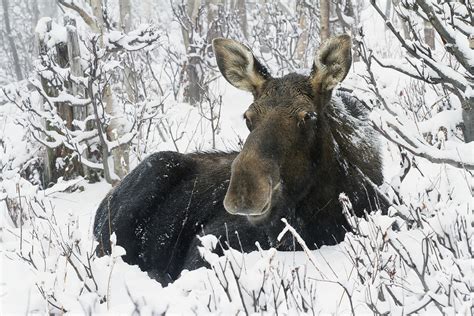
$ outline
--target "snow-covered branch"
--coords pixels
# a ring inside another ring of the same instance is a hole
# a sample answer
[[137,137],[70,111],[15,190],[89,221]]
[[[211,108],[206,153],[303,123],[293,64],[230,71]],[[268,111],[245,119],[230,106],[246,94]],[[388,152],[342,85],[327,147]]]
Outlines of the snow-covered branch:
[[413,126],[405,126],[395,117],[384,111],[374,109],[371,114],[371,118],[374,128],[389,140],[401,146],[407,150],[412,154],[419,157],[424,158],[434,163],[445,163],[458,168],[465,168],[469,170],[474,170],[474,155],[471,154],[474,152],[474,143],[461,144],[455,148],[441,150],[430,145],[418,135],[413,135],[408,131],[413,130]]
[[[384,137],[402,147],[412,154],[429,160],[435,163],[446,163],[454,166],[458,168],[465,168],[469,170],[474,170],[474,160],[471,159],[474,148],[472,142],[467,144],[460,144],[453,148],[448,149],[444,148],[436,148],[429,144],[419,132],[416,127],[391,105],[387,101],[380,91],[379,86],[373,72],[372,60],[375,60],[379,65],[396,70],[413,78],[430,83],[443,83],[446,76],[443,74],[451,72],[460,76],[460,81],[465,81],[467,84],[467,79],[463,77],[457,72],[447,66],[438,64],[435,69],[420,61],[409,57],[405,59],[409,64],[403,64],[399,62],[387,60],[381,61],[375,57],[370,49],[367,49],[362,30],[356,40],[358,53],[366,66],[366,74],[361,75],[368,84],[369,88],[373,93],[377,99],[383,106],[383,111],[373,108],[371,118],[374,128],[381,133]],[[442,76],[437,77],[439,73],[436,69],[440,69],[444,67],[449,70],[444,71]],[[459,92],[455,86],[451,86],[451,90],[458,96]],[[407,45],[403,38],[403,45]],[[375,5],[376,9],[381,10]],[[379,14],[385,14],[380,11]],[[424,54],[420,54],[426,57],[428,57]],[[431,63],[435,63],[432,59]]]
[[430,50],[427,50],[425,46],[415,41],[410,41],[405,39],[378,5],[376,1],[371,0],[371,3],[377,12],[385,22],[387,26],[395,36],[406,51],[412,56],[421,60],[436,73],[437,77],[441,78],[445,82],[450,84],[454,87],[464,92],[470,87],[472,90],[472,85],[462,73],[446,65],[441,61],[433,59]]
[[[463,36],[455,32],[455,30],[445,22],[449,19],[443,19],[436,11],[435,7],[431,2],[431,0],[416,0],[417,3],[426,15],[428,19],[441,37],[445,43],[446,50],[454,55],[459,63],[472,75],[474,75],[474,55],[469,47],[468,37]],[[438,11],[441,14],[445,14],[441,4],[441,6]],[[462,23],[458,18],[457,21],[458,28]],[[444,3],[451,8],[449,1]]]
[[150,25],[142,24],[137,29],[126,34],[120,31],[113,30],[108,32],[104,35],[104,45],[106,49],[110,52],[114,52],[124,50],[131,52],[146,49],[153,49],[156,45],[160,37],[160,34],[154,25]]
[[58,4],[61,5],[78,13],[79,15],[90,28],[95,32],[99,32],[99,27],[95,18],[91,15],[86,12],[81,6],[76,4],[73,0],[57,0]]

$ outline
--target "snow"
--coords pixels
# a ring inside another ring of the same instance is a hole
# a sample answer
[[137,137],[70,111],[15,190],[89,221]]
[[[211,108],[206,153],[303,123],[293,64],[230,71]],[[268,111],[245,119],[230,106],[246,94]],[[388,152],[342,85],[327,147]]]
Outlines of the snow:
[[[67,40],[67,31],[66,27],[62,26],[55,22],[49,17],[42,17],[38,22],[35,31],[38,35],[38,39],[45,43],[49,47],[53,47],[59,43],[65,43]],[[48,24],[50,24],[50,29],[48,29]]]
[[[218,282],[218,276],[214,275],[211,270],[201,269],[183,274],[182,278],[166,288],[151,279],[137,267],[125,264],[119,256],[124,253],[121,247],[115,246],[111,257],[104,257],[93,260],[93,269],[99,289],[99,293],[107,293],[109,299],[107,305],[98,303],[99,298],[91,293],[79,295],[78,300],[74,299],[81,290],[81,282],[75,280],[73,271],[63,262],[56,261],[52,255],[49,262],[45,263],[43,271],[36,271],[23,261],[13,260],[12,254],[16,249],[18,240],[13,234],[18,234],[18,230],[10,227],[2,235],[2,284],[15,284],[20,278],[22,283],[14,287],[2,286],[2,311],[8,313],[12,312],[43,311],[46,305],[34,286],[35,282],[52,291],[56,290],[57,299],[63,303],[63,308],[70,311],[83,312],[84,308],[97,312],[120,313],[131,312],[135,306],[131,299],[136,299],[150,310],[157,312],[167,310],[171,313],[187,313],[196,308],[202,312],[206,312],[206,306],[199,304],[203,297],[208,297],[212,286],[217,286],[208,282]],[[91,217],[100,200],[110,187],[103,183],[90,185],[82,181],[85,188],[83,192],[64,193],[60,192],[64,187],[63,183],[53,190],[57,193],[48,194],[48,198],[57,210],[56,214],[58,222],[71,223],[77,221],[80,230],[74,240],[79,240],[84,249],[91,249]],[[304,262],[304,257],[297,253],[288,255],[270,249],[249,254],[244,257],[233,251],[233,258],[237,258],[235,264],[240,264],[242,259],[246,260],[247,270],[242,282],[250,289],[258,287],[262,279],[254,278],[263,270],[272,267],[278,268],[286,263],[295,261]],[[221,311],[237,311],[241,306],[224,300],[215,302]],[[209,250],[215,247],[217,242],[213,236],[202,237],[205,249]],[[325,257],[331,257],[338,253],[327,249],[321,249]],[[223,258],[217,258],[215,264],[223,263]],[[50,278],[56,274],[61,278]],[[49,283],[54,280],[60,284]],[[30,292],[30,296],[22,295]],[[25,242],[24,254],[27,247]],[[158,301],[153,298],[160,297]],[[28,241],[31,237],[25,237]]]
[[45,190],[44,191],[44,196],[48,196],[57,192],[62,192],[78,184],[85,180],[81,177],[77,177],[79,178],[67,181],[66,181],[61,177],[57,180],[57,184],[52,187]]
[[466,89],[464,93],[466,99],[473,99],[474,97],[474,90],[471,86],[467,86],[469,87],[466,87]]
[[[463,162],[469,170],[474,168],[474,155],[471,154],[474,152],[474,142],[457,144],[451,148],[441,149],[441,150],[428,145],[422,138],[414,133],[416,129],[413,124],[405,125],[401,123],[399,119],[394,117],[387,112],[374,109],[371,114],[371,120],[381,129],[388,133],[396,143],[400,144],[420,156],[427,155],[440,162],[454,162],[458,161],[461,156]],[[397,130],[404,131],[405,138],[401,139],[396,132],[393,131],[394,127]],[[427,123],[424,127],[429,126]],[[435,134],[439,134],[437,130]]]
[[85,106],[91,103],[91,100],[86,98],[86,99],[76,97],[62,91],[60,91],[58,96],[56,97],[49,97],[50,102],[66,102],[72,105],[73,106]]
[[50,17],[44,17],[40,19],[39,19],[35,29],[35,33],[38,33],[39,38],[42,39],[45,37],[47,32],[48,32],[48,28],[47,24],[53,21],[52,20]]
[[129,51],[134,51],[139,50],[145,48],[152,49],[156,46],[149,43],[159,38],[159,32],[152,26],[147,24],[139,25],[137,29],[127,34],[119,31],[111,31],[104,35],[104,42],[107,49],[113,50],[119,47],[124,48]]
[[[378,313],[409,314],[470,314],[473,306],[472,273],[474,182],[470,165],[474,167],[474,142],[466,144],[459,139],[458,127],[463,118],[460,103],[430,90],[424,96],[424,102],[431,110],[428,116],[415,120],[403,104],[402,92],[410,94],[410,79],[392,70],[372,65],[381,92],[393,110],[393,115],[378,107],[361,76],[366,66],[357,61],[343,84],[355,90],[354,94],[372,107],[371,120],[393,138],[395,143],[382,139],[385,188],[404,203],[392,206],[386,216],[378,212],[360,218],[349,218],[355,229],[339,245],[298,252],[279,252],[274,249],[263,249],[257,244],[253,252],[244,255],[235,249],[226,250],[221,258],[212,251],[220,246],[215,236],[202,236],[199,251],[211,267],[182,272],[182,277],[165,288],[136,266],[126,264],[121,257],[126,251],[115,243],[116,236],[112,236],[112,255],[99,258],[93,255],[97,243],[92,237],[92,225],[96,208],[112,187],[104,181],[92,184],[81,177],[68,180],[61,178],[52,186],[42,189],[37,174],[25,180],[25,169],[45,153],[35,138],[43,137],[33,128],[41,128],[43,118],[52,116],[51,109],[38,110],[39,118],[33,119],[11,102],[0,100],[0,305],[2,314],[31,314],[62,313],[61,308],[69,314],[101,313],[110,315],[139,313],[202,314],[322,314],[371,314],[375,305]],[[168,96],[152,97],[138,102],[137,108],[123,107],[129,116],[114,116],[122,124],[131,124],[128,118],[143,110],[144,117],[156,120],[146,137],[134,131],[125,133],[117,140],[107,142],[109,149],[131,141],[133,145],[131,161],[132,168],[150,153],[162,150],[192,151],[213,149],[212,134],[199,108],[173,98],[170,80],[160,77]],[[222,95],[221,125],[216,136],[216,150],[238,150],[248,133],[241,115],[252,102],[252,96],[231,86],[221,77],[209,84],[213,95]],[[370,45],[385,64],[399,67],[414,74],[396,40],[383,32],[384,22],[371,9],[364,9],[360,18]],[[108,32],[103,40],[111,51],[121,46],[133,50],[145,47],[146,40],[157,38],[158,30],[146,24],[127,34],[117,31]],[[66,40],[66,29],[48,18],[41,18],[35,30],[49,47]],[[42,98],[29,90],[25,81],[2,87],[15,100],[24,101],[23,94],[15,95],[17,90],[29,95],[35,111]],[[464,84],[466,98],[472,98],[473,90],[460,70],[456,71],[444,64],[437,68],[445,75]],[[78,142],[98,137],[97,132],[85,129],[88,119],[73,122],[79,128],[68,134]],[[68,102],[76,106],[87,106],[90,100],[62,92],[56,97],[49,97],[50,102]],[[180,31],[175,22],[165,23],[171,34],[169,46],[176,52],[182,48]],[[152,61],[155,73],[164,73],[165,50],[158,50]],[[397,143],[412,149],[418,156],[408,153],[411,170],[402,178],[409,160],[402,161]],[[42,140],[52,147],[59,146],[67,136],[48,130],[51,141]],[[102,65],[104,72],[122,68],[121,56]],[[287,224],[280,235],[292,234],[297,242],[305,245],[297,231]],[[92,158],[82,162],[96,170],[104,167]],[[442,160],[462,161],[465,165],[457,168]],[[66,67],[54,71],[64,77],[71,75]],[[436,164],[422,157],[423,152],[439,160]],[[424,137],[430,133],[435,140],[432,145]],[[52,78],[54,73],[46,69],[43,76]],[[401,130],[407,138],[401,138],[394,128]],[[420,70],[423,62],[411,60]],[[346,195],[339,198],[351,207]],[[463,54],[474,55],[473,50],[463,50]],[[184,55],[176,55],[182,63],[185,59]],[[32,79],[30,84],[39,86],[39,82]],[[76,79],[88,84],[86,77]],[[456,42],[464,38],[456,33]],[[47,24],[51,22],[52,28],[48,33]],[[65,122],[52,121],[59,126]],[[434,79],[436,74],[426,73]]]
[[456,130],[457,126],[462,122],[462,112],[460,108],[455,110],[448,110],[437,113],[429,119],[422,122],[418,125],[421,133],[430,133],[435,134],[439,131],[440,127],[444,127],[450,130]]
[[[44,311],[47,306],[35,287],[36,283],[57,292],[57,299],[61,301],[64,309],[81,313],[89,309],[95,312],[120,313],[130,313],[138,302],[142,312],[148,311],[161,312],[166,310],[170,313],[187,313],[194,311],[201,313],[208,313],[206,304],[202,304],[203,298],[215,295],[221,298],[217,301],[211,300],[217,311],[235,313],[243,307],[236,296],[232,302],[226,300],[220,285],[223,275],[204,268],[189,272],[185,271],[179,280],[165,288],[151,279],[137,267],[125,264],[119,256],[124,253],[121,247],[114,248],[112,256],[93,260],[93,267],[99,286],[99,292],[108,297],[108,304],[99,304],[100,297],[93,293],[79,295],[81,287],[72,270],[67,271],[66,266],[52,256],[50,262],[45,264],[46,271],[37,272],[22,260],[15,259],[14,255],[17,250],[19,229],[12,227],[11,223],[2,222],[2,281],[6,286],[2,286],[2,306],[4,312]],[[262,282],[266,284],[269,295],[266,299],[269,303],[272,297],[271,285],[293,278],[296,270],[308,277],[308,282],[313,282],[314,292],[301,292],[301,295],[314,295],[317,313],[335,312],[342,313],[350,312],[349,302],[344,294],[345,289],[357,296],[360,290],[354,281],[351,261],[347,253],[347,242],[315,251],[288,253],[279,253],[273,249],[256,251],[243,256],[234,250],[225,257],[220,258],[210,252],[218,245],[214,236],[206,236],[202,239],[204,257],[213,265],[223,264],[227,260],[238,260],[232,263],[240,267],[244,259],[246,268],[240,278],[240,284],[250,291],[258,289]],[[53,206],[58,222],[70,227],[75,227],[79,230],[70,236],[72,240],[80,241],[81,246],[92,251],[94,243],[91,236],[92,216],[100,201],[110,188],[106,183],[90,184],[80,179],[70,182],[61,182],[44,192],[38,192],[25,181],[17,178],[24,187],[21,191],[26,196],[44,196]],[[389,230],[394,219],[375,213],[370,222],[360,221],[359,229],[372,235],[375,231],[374,226],[399,240],[411,240],[410,251],[417,252],[417,232],[408,230],[400,233]],[[467,211],[460,199],[454,196],[455,203],[442,214],[432,218],[429,225],[436,232],[444,232],[450,224],[447,220],[454,209]],[[419,184],[419,180],[408,178],[402,190],[403,194],[408,197],[424,191],[424,187],[416,189],[411,184]],[[427,300],[426,295],[420,300],[408,299],[406,309],[420,306]],[[58,274],[66,277],[65,282],[60,282],[61,286],[48,283],[51,277]],[[360,303],[364,301],[362,295],[356,305],[356,312],[368,312],[367,307]],[[61,192],[72,185],[84,187],[84,190],[71,193]],[[273,277],[264,281],[262,271],[274,271]],[[393,310],[394,306],[378,304],[379,310]],[[469,269],[468,257],[464,257],[460,264]],[[19,286],[12,287],[8,284],[16,284],[18,279],[23,280]],[[461,175],[455,176],[449,175],[450,179],[458,181]],[[2,183],[9,188],[17,186],[13,183]],[[231,295],[238,295],[237,289],[233,288]],[[5,193],[16,195],[15,190]],[[378,243],[383,244],[382,239],[376,239]],[[420,176],[413,172],[410,177]],[[290,306],[289,312],[297,305]],[[251,305],[246,299],[244,304]],[[386,261],[391,256],[386,254]],[[1,209],[3,215],[6,209]],[[452,273],[458,274],[454,269]]]

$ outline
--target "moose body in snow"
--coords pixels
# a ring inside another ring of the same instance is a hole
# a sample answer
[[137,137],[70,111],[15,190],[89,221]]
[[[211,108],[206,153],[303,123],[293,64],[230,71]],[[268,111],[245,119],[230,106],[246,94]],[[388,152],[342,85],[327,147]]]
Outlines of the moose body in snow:
[[285,218],[301,235],[310,247],[339,243],[349,228],[337,198],[342,191],[349,197],[356,213],[377,209],[381,197],[375,187],[383,182],[380,152],[376,136],[370,126],[363,105],[348,94],[334,89],[346,76],[351,64],[351,41],[349,36],[343,35],[328,40],[317,53],[311,75],[289,74],[281,78],[273,78],[246,46],[230,39],[215,39],[213,45],[219,69],[229,83],[254,95],[254,101],[243,114],[250,132],[240,152],[226,153],[219,152],[182,154],[174,152],[159,152],[151,155],[139,164],[100,204],[95,218],[94,233],[99,242],[98,253],[110,253],[110,234],[116,233],[116,243],[126,249],[125,262],[137,265],[164,283],[176,279],[183,269],[192,269],[204,265],[197,248],[200,244],[198,235],[213,234],[226,244],[245,251],[256,250],[256,241],[262,248],[275,247],[281,250],[294,250],[292,237],[277,241],[277,237],[284,226],[280,218]]

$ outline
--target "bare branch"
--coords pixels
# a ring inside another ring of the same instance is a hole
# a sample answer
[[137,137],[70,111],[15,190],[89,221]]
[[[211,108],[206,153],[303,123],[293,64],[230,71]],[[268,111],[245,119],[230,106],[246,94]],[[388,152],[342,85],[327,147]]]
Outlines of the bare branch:
[[70,9],[74,11],[79,14],[84,21],[94,32],[99,33],[100,29],[98,25],[96,20],[92,17],[82,8],[74,3],[74,0],[70,0],[70,3],[66,0],[57,0],[58,4]]

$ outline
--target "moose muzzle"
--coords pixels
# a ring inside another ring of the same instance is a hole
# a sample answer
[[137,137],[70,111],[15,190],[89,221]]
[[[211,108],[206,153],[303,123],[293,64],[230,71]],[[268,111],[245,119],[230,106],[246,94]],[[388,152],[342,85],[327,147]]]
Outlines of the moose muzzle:
[[275,191],[279,185],[278,168],[275,164],[270,161],[259,159],[245,153],[241,153],[233,162],[230,183],[224,201],[224,206],[227,212],[234,215],[257,216],[266,215],[272,207],[272,199]]

